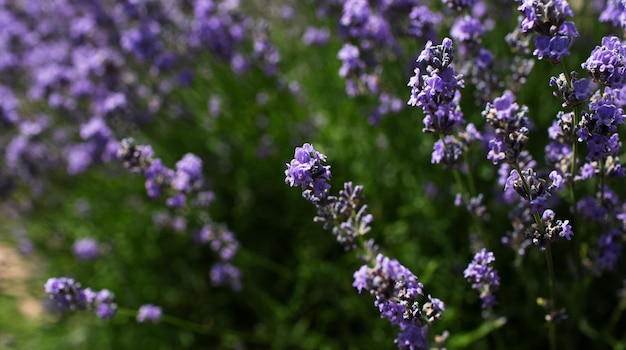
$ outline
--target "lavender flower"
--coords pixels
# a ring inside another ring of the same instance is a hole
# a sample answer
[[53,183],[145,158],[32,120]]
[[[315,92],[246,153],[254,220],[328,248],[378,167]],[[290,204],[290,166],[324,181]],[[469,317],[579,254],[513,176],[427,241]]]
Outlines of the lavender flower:
[[302,37],[302,41],[305,45],[310,46],[321,46],[325,45],[328,41],[330,37],[330,32],[327,28],[323,28],[307,27]]
[[614,228],[607,228],[609,229],[597,238],[597,246],[593,253],[593,266],[597,275],[604,271],[611,271],[615,269],[622,254],[622,246],[624,233],[622,229]]
[[600,22],[608,22],[615,27],[619,27],[626,30],[626,5],[623,0],[607,0],[603,8],[599,18]]
[[590,57],[581,65],[592,77],[594,81],[602,85],[616,89],[621,88],[624,84],[626,77],[626,47],[617,36],[613,36],[602,37],[602,45],[595,48],[591,53]]
[[459,12],[463,10],[471,7],[479,1],[477,0],[442,0],[442,2],[452,9]]
[[624,123],[624,112],[614,104],[612,95],[606,93],[602,96],[595,94],[589,106],[590,113],[583,111],[581,120],[576,133],[579,142],[586,142],[589,152],[587,156],[587,160],[594,161],[605,159],[609,156],[617,156],[621,145],[617,131],[617,126]]
[[480,41],[480,39],[485,32],[485,29],[481,23],[479,19],[471,17],[470,15],[463,15],[465,16],[458,17],[452,26],[450,32],[450,34],[456,42],[467,43],[471,43],[478,44]]
[[549,175],[549,178],[553,181],[548,185],[545,179],[538,177],[536,172],[532,168],[528,168],[521,171],[523,178],[521,178],[517,170],[511,170],[504,189],[511,187],[518,193],[520,197],[527,201],[530,205],[533,211],[537,211],[541,212],[546,209],[547,202],[551,195],[562,186],[563,179],[556,171],[552,171]]
[[373,216],[368,213],[368,206],[364,204],[363,187],[359,185],[355,186],[350,182],[346,182],[338,197],[330,196],[325,199],[318,207],[318,213],[314,221],[324,223],[324,230],[332,227],[332,231],[339,243],[347,250],[353,250],[357,248],[357,241],[360,236],[367,234],[370,230],[370,225],[373,220]]
[[97,241],[93,238],[85,238],[78,240],[74,243],[73,248],[74,253],[79,259],[84,260],[91,260],[99,257],[100,253],[100,249]]
[[535,32],[540,35],[534,39],[536,50],[532,53],[540,59],[547,58],[554,62],[560,62],[564,56],[568,56],[572,38],[580,36],[573,22],[564,20],[569,16],[572,17],[573,13],[567,1],[565,0],[521,0],[518,9],[524,17],[520,24],[523,33]]
[[417,39],[436,40],[435,27],[438,24],[442,21],[442,16],[440,13],[431,11],[429,7],[424,5],[418,6],[414,6],[409,14],[409,23],[408,34]]
[[231,261],[239,249],[239,243],[235,238],[233,233],[225,229],[219,227],[215,227],[211,225],[204,225],[197,234],[197,241],[202,244],[209,244],[211,250],[217,253],[220,259],[225,262]]
[[558,112],[557,119],[553,121],[552,126],[548,128],[548,133],[550,141],[548,145],[545,148],[545,154],[546,162],[551,165],[552,168],[558,171],[560,175],[567,179],[571,178],[574,174],[571,174],[572,151],[573,133],[573,113]]
[[494,293],[499,288],[500,280],[497,272],[492,265],[495,260],[495,255],[484,248],[475,254],[472,261],[464,271],[464,276],[472,285],[473,289],[479,292],[483,309],[491,309],[496,305],[496,301]]
[[489,151],[486,157],[495,164],[504,161],[510,164],[516,164],[527,141],[528,137],[530,122],[528,116],[528,108],[525,106],[519,106],[515,101],[515,95],[507,89],[501,97],[494,99],[493,103],[488,103],[482,113],[488,124],[492,126],[495,131],[495,137],[489,140]]
[[285,182],[292,187],[301,186],[303,191],[302,194],[306,199],[314,203],[319,201],[327,197],[330,187],[328,183],[331,175],[330,166],[322,164],[326,161],[326,156],[318,152],[309,144],[305,143],[302,147],[296,147],[295,151],[294,158],[290,163],[287,163],[287,168],[285,171]]
[[354,273],[354,279],[353,286],[360,292],[367,291],[376,298],[374,305],[379,308],[382,317],[387,318],[391,324],[398,326],[401,330],[396,341],[400,349],[410,349],[425,348],[427,324],[438,319],[445,306],[439,299],[429,297],[430,303],[425,304],[424,311],[427,316],[425,320],[417,298],[424,295],[422,290],[423,285],[417,281],[417,277],[409,270],[394,259],[378,254],[375,260],[375,267],[364,265]]
[[592,93],[589,87],[589,82],[586,78],[579,79],[576,72],[572,71],[570,74],[571,83],[569,83],[564,73],[560,73],[559,77],[550,77],[549,85],[557,88],[553,93],[553,95],[558,98],[564,100],[562,107],[565,108],[573,108],[588,100]]
[[362,87],[373,93],[378,92],[378,86],[371,83],[375,82],[370,75],[366,74],[366,64],[360,57],[360,52],[358,47],[350,44],[345,44],[340,50],[337,55],[337,58],[343,62],[339,70],[339,76],[346,79],[346,93],[350,96],[360,95]]
[[162,316],[162,308],[151,304],[147,304],[141,306],[138,311],[136,318],[137,322],[142,323],[149,321],[153,323],[158,323]]
[[229,286],[232,290],[236,291],[240,291],[242,288],[241,279],[241,275],[239,269],[233,265],[229,263],[216,263],[211,266],[210,276],[212,285],[215,286]]
[[60,310],[84,310],[91,309],[102,319],[109,319],[114,316],[117,306],[114,302],[114,295],[109,291],[105,289],[95,292],[88,288],[83,290],[79,283],[70,278],[61,277],[59,278],[49,278],[45,285],[45,290],[51,299]]
[[564,238],[570,241],[573,236],[573,232],[568,220],[555,220],[555,213],[550,209],[546,209],[541,216],[541,223],[542,227],[539,227],[537,223],[533,223],[526,233],[526,236],[532,240],[533,244],[538,245],[542,251],[546,249],[547,245],[558,238]]
[[134,140],[130,138],[122,140],[117,151],[117,157],[123,161],[125,167],[134,174],[142,174],[146,179],[145,185],[149,197],[154,198],[158,198],[166,191],[170,196],[166,199],[166,203],[169,207],[176,208],[181,208],[187,205],[187,195],[198,192],[201,188],[204,181],[202,173],[202,160],[198,157],[190,153],[185,154],[182,159],[177,162],[175,171],[166,167],[159,158],[154,158],[154,153],[150,145],[135,145]]
[[421,107],[424,113],[424,132],[433,133],[449,133],[464,123],[463,115],[458,104],[460,97],[459,88],[464,87],[461,75],[455,75],[454,69],[451,65],[453,58],[452,40],[445,38],[440,45],[435,46],[429,41],[417,60],[418,64],[426,65],[423,69],[419,67],[414,70],[415,74],[410,80],[408,84],[411,89],[411,95],[408,105]]

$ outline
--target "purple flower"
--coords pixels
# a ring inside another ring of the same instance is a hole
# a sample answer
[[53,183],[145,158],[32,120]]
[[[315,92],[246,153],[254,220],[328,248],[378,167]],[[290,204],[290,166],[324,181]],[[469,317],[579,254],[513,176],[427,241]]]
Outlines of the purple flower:
[[560,73],[559,77],[550,77],[549,85],[557,88],[553,93],[554,96],[563,100],[564,100],[562,107],[567,108],[572,108],[588,100],[592,93],[589,87],[589,82],[586,78],[579,79],[576,72],[572,71],[570,74],[571,85],[568,81],[564,73]]
[[422,108],[424,115],[424,132],[441,133],[449,133],[464,123],[463,115],[458,104],[460,97],[459,88],[464,87],[461,75],[456,75],[451,65],[453,58],[452,42],[449,38],[445,38],[440,45],[435,46],[429,41],[417,59],[417,63],[425,68],[414,68],[415,75],[410,78],[408,85],[411,89],[411,96],[407,104]]
[[471,7],[479,1],[477,0],[442,0],[442,2],[448,6],[450,8],[455,10],[456,11],[461,11],[463,10]]
[[497,271],[493,268],[492,264],[495,260],[494,254],[484,248],[475,254],[472,261],[464,271],[464,278],[468,280],[472,285],[473,289],[477,290],[480,294],[483,309],[490,309],[494,307],[496,303],[495,296],[492,294],[499,288],[500,280]]
[[162,163],[160,159],[154,159],[149,166],[145,171],[144,175],[146,179],[145,185],[147,190],[148,196],[152,198],[157,198],[161,195],[163,188],[169,186],[175,173],[170,169],[165,167]]
[[601,13],[599,18],[601,22],[609,22],[615,27],[621,27],[622,29],[626,29],[626,3],[622,0],[607,0],[604,7]]
[[153,323],[158,323],[162,316],[162,308],[151,304],[147,304],[141,306],[138,311],[136,318],[137,322],[142,323],[149,321]]
[[210,276],[212,285],[215,286],[228,286],[234,291],[239,291],[242,289],[241,280],[241,274],[238,268],[233,265],[229,263],[216,263],[211,266]]
[[102,319],[110,319],[115,315],[117,306],[114,301],[114,294],[105,289],[97,292],[92,291],[90,288],[82,289],[80,283],[76,282],[72,278],[61,277],[59,278],[49,278],[45,285],[45,291],[54,302],[56,306],[61,310],[82,310],[91,309]]
[[96,258],[100,256],[100,251],[98,243],[94,238],[85,238],[78,240],[74,243],[73,248],[74,253],[79,259],[84,260],[91,260]]
[[409,14],[409,23],[408,34],[418,39],[432,40],[436,40],[436,36],[434,27],[442,21],[442,15],[436,12],[432,12],[430,7],[421,5],[423,6],[414,6]]
[[581,65],[592,77],[594,81],[600,84],[617,89],[621,88],[624,84],[626,77],[626,67],[625,65],[626,47],[617,36],[607,36],[602,38],[602,45],[595,48],[591,53],[590,57]]
[[494,99],[493,103],[488,102],[482,114],[486,121],[495,130],[495,135],[489,142],[489,148],[488,157],[495,165],[504,160],[510,164],[514,164],[518,162],[521,153],[528,139],[530,122],[528,116],[528,108],[525,106],[519,106],[515,101],[515,96],[507,89],[501,97]]
[[623,232],[621,229],[613,228],[609,228],[607,232],[603,233],[597,240],[597,247],[593,253],[594,257],[593,262],[597,273],[608,270],[615,270],[618,261],[622,254]]
[[190,192],[193,188],[201,185],[202,181],[202,162],[200,158],[188,152],[183,158],[176,163],[176,171],[170,185],[176,190],[183,192]]
[[479,19],[471,17],[470,15],[465,15],[457,18],[450,31],[450,34],[455,41],[460,42],[469,42],[478,43],[485,31]]
[[590,104],[590,113],[583,111],[581,120],[576,133],[578,137],[579,142],[586,142],[589,152],[587,155],[587,160],[594,161],[605,159],[610,156],[616,156],[619,152],[621,145],[617,131],[617,126],[624,123],[624,112],[614,104],[612,95],[604,94],[604,96],[594,95]]
[[521,0],[518,9],[524,17],[519,25],[523,33],[535,32],[539,34],[535,39],[536,50],[532,53],[540,59],[547,58],[554,62],[560,62],[564,56],[570,55],[569,48],[572,38],[580,36],[573,22],[564,20],[569,16],[572,17],[573,13],[567,1],[565,0]]
[[292,187],[299,186],[303,189],[303,196],[312,202],[316,202],[326,197],[328,194],[330,187],[328,183],[331,175],[330,166],[322,164],[326,161],[326,156],[318,152],[310,144],[306,143],[301,147],[296,147],[294,157],[287,165],[285,172],[285,182]]
[[330,37],[330,32],[327,28],[323,28],[307,27],[302,37],[302,41],[305,45],[310,46],[321,46],[327,43]]
[[341,60],[342,64],[339,70],[339,76],[346,79],[346,93],[350,96],[355,96],[359,94],[359,84],[366,79],[365,70],[366,66],[365,62],[361,59],[359,50],[356,46],[349,44],[344,44],[344,45],[337,54],[337,58]]

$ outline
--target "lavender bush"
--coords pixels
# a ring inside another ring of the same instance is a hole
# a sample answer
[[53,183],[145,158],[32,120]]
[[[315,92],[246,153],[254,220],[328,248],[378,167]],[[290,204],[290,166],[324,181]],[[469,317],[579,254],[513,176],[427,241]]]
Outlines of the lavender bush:
[[626,101],[626,7],[622,1],[510,0],[377,0],[241,1],[237,0],[45,1],[0,0],[0,150],[1,245],[0,254],[0,347],[27,349],[89,348],[94,349],[388,349],[549,349],[566,348],[621,349],[626,347],[623,241],[626,228],[621,139]]

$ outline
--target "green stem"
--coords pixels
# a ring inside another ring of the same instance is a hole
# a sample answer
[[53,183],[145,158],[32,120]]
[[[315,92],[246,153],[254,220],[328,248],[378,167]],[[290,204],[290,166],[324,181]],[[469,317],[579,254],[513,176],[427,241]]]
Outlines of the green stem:
[[[464,161],[467,167],[468,179],[470,189],[469,193],[465,188],[459,170],[455,168],[452,169],[453,175],[462,195],[469,194],[470,198],[476,195],[473,178],[472,176],[472,172],[469,166],[469,162],[466,155],[464,153]],[[472,213],[471,214],[472,220],[477,231],[484,243],[484,236],[482,224],[478,217]],[[448,146],[445,140],[445,136],[440,133],[438,135],[444,147],[445,152],[449,153]]]
[[[546,256],[548,271],[548,282],[550,298],[550,306],[551,310],[556,310],[556,306],[554,294],[554,269],[551,249],[551,245],[549,243],[546,248]],[[556,326],[553,319],[549,324],[549,336],[550,346],[551,350],[556,350]]]
[[599,184],[600,188],[599,190],[601,194],[601,205],[604,205],[605,197],[605,159],[600,159],[599,161],[600,165]]
[[[160,319],[159,323],[167,324],[183,329],[191,331],[196,333],[203,334],[212,334],[213,323],[205,325],[198,324],[181,319],[174,316],[168,315],[163,314]],[[136,310],[118,307],[116,311],[118,314],[134,318],[137,314],[138,311]]]

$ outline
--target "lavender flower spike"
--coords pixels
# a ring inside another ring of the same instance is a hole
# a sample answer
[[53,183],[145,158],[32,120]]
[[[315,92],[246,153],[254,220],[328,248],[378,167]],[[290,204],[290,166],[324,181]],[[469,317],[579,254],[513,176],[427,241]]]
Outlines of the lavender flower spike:
[[306,143],[301,147],[296,147],[294,158],[291,162],[286,164],[288,168],[284,171],[286,177],[285,182],[292,187],[300,186],[303,190],[302,195],[308,200],[315,203],[322,199],[327,197],[330,187],[328,183],[331,175],[330,166],[321,164],[326,161],[326,156],[316,151],[311,144]]
[[74,253],[76,257],[82,260],[91,260],[96,258],[100,255],[100,251],[98,243],[95,239],[91,238],[85,238],[78,240],[74,243],[73,248]]
[[417,59],[418,67],[414,69],[415,74],[409,81],[408,85],[411,89],[411,96],[407,104],[422,108],[424,115],[424,132],[431,133],[449,133],[464,123],[463,116],[459,106],[460,95],[459,88],[465,87],[461,75],[455,75],[454,69],[451,65],[454,57],[451,39],[445,38],[440,45],[434,45],[429,41]]
[[88,288],[82,289],[80,284],[71,278],[63,277],[58,278],[49,278],[45,285],[45,291],[54,302],[57,308],[61,310],[85,310],[89,309],[94,311],[99,318],[104,319],[111,319],[115,314],[117,306],[114,302],[114,294],[105,289],[96,292]]
[[146,304],[141,306],[138,311],[136,318],[137,322],[141,323],[149,321],[153,323],[158,323],[162,316],[162,311],[161,307],[150,304]]
[[500,284],[500,280],[497,271],[493,268],[492,264],[495,260],[494,254],[483,248],[482,250],[475,254],[473,259],[464,272],[464,277],[472,284],[472,288],[479,292],[483,309],[490,309],[496,305],[496,300],[493,294],[498,288]]
[[399,327],[400,331],[395,341],[400,349],[427,349],[426,333],[428,324],[432,321],[438,319],[445,306],[441,300],[429,297],[430,302],[425,304],[422,311],[417,298],[424,295],[422,290],[423,285],[417,281],[417,277],[408,269],[394,259],[393,260],[379,253],[376,258],[374,267],[364,265],[354,273],[354,280],[353,285],[359,292],[366,291],[373,295],[376,299],[374,303],[379,309],[383,318],[387,318],[391,324]]

